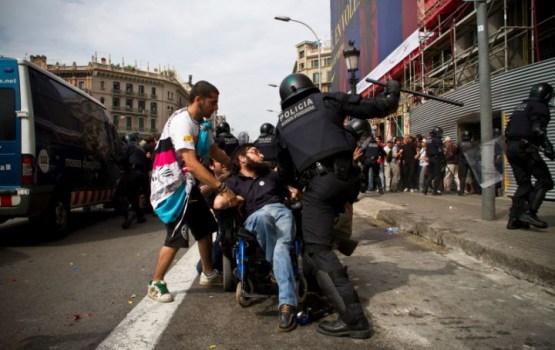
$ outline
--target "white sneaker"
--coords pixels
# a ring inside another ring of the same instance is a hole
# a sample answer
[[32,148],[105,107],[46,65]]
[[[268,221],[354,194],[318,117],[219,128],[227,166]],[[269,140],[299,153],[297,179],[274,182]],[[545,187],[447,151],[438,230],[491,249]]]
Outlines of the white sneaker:
[[199,283],[200,285],[205,286],[210,286],[216,284],[221,284],[223,283],[223,279],[219,271],[215,269],[214,269],[212,273],[213,274],[207,275],[203,272],[201,272]]
[[407,192],[408,192],[408,188],[406,188],[402,191]]
[[148,285],[148,296],[154,300],[158,302],[164,303],[173,301],[173,297],[169,291],[165,282],[163,281],[150,281]]

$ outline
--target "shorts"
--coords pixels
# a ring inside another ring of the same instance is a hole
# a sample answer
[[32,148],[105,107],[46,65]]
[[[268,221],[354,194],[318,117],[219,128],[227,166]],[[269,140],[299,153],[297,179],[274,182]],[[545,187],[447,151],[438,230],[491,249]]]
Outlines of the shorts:
[[[186,225],[191,232],[196,241],[200,240],[218,230],[218,226],[214,216],[204,198],[201,194],[198,186],[193,186],[189,197],[184,221],[184,225]],[[165,225],[167,235],[163,246],[179,248],[185,248],[189,246],[187,234],[188,230],[179,228],[175,231],[177,222],[173,222]]]

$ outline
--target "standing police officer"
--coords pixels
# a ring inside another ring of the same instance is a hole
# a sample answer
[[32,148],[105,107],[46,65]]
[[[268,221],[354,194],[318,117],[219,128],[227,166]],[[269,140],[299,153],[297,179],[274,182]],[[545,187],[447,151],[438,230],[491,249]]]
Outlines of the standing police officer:
[[216,127],[216,132],[215,143],[222,149],[223,149],[228,156],[231,156],[236,147],[239,145],[239,141],[230,131],[230,125],[226,122],[220,122]]
[[443,149],[443,144],[442,140],[443,132],[442,128],[435,126],[430,133],[430,137],[426,149],[426,154],[429,160],[428,171],[428,179],[426,182],[424,189],[424,194],[426,195],[430,186],[432,189],[432,195],[441,195],[441,192],[439,191],[440,185],[443,181],[442,173],[442,169],[446,164]]
[[469,169],[469,164],[465,155],[470,150],[475,147],[472,143],[472,135],[470,131],[464,129],[461,141],[458,143],[456,151],[458,156],[459,161],[458,174],[460,185],[458,193],[459,196],[464,196],[465,189],[466,185],[466,181]]
[[321,333],[332,336],[349,336],[353,338],[369,338],[373,333],[359,298],[348,277],[346,271],[332,249],[334,220],[337,214],[343,211],[357,181],[357,175],[352,162],[353,155],[356,145],[356,138],[342,125],[347,116],[364,119],[371,117],[382,117],[396,110],[399,102],[400,86],[397,81],[388,81],[384,96],[369,100],[360,96],[340,92],[322,93],[306,75],[295,73],[286,77],[280,84],[281,110],[276,130],[281,150],[278,156],[278,163],[281,172],[291,181],[291,174],[295,174],[304,186],[304,193],[302,217],[302,228],[305,247],[303,257],[323,292],[340,315],[336,321],[325,320],[320,322],[317,329]]
[[123,230],[129,228],[134,220],[136,219],[138,223],[142,223],[146,221],[145,214],[140,202],[141,195],[145,196],[149,193],[150,185],[148,162],[144,149],[138,144],[138,135],[134,134],[126,135],[127,143],[122,146],[120,157],[120,163],[122,164],[124,173],[118,185],[118,192],[128,200],[123,203],[122,213],[125,219],[122,225]]
[[254,141],[254,144],[257,148],[264,156],[264,162],[268,163],[273,170],[277,165],[277,155],[278,151],[277,146],[277,138],[274,132],[275,128],[272,124],[268,123],[263,123],[260,128],[260,134],[257,140]]
[[[546,193],[554,187],[554,183],[546,163],[538,151],[543,150],[544,155],[551,160],[555,160],[555,153],[552,145],[547,138],[547,126],[550,120],[550,113],[548,103],[553,96],[553,87],[547,83],[539,83],[532,86],[528,98],[516,107],[506,128],[507,146],[507,157],[512,168],[515,179],[518,186],[512,198],[512,206],[509,213],[509,220],[507,224],[507,229],[516,229],[524,227],[528,224],[540,228],[547,228],[548,224],[537,217],[537,213],[545,197]],[[536,180],[533,186],[531,180],[532,175]]]

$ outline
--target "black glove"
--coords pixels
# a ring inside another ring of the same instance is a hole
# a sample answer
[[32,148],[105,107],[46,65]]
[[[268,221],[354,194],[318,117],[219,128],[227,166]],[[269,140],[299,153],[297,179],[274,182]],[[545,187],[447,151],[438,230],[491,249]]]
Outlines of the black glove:
[[398,97],[400,96],[400,92],[401,86],[399,82],[395,80],[388,80],[386,84],[386,95],[392,95]]

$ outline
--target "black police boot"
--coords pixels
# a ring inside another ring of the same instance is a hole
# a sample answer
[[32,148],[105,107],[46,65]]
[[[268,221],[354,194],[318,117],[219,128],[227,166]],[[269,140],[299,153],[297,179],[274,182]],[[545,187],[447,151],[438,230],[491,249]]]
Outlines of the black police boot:
[[279,332],[287,332],[291,331],[297,327],[296,314],[296,310],[293,306],[286,304],[282,304],[279,308]]
[[523,229],[529,229],[530,227],[529,223],[520,221],[518,218],[514,218],[510,217],[506,227],[508,230]]
[[124,221],[122,224],[122,229],[128,229],[131,225],[133,221],[137,218],[137,213],[136,215],[135,211],[128,211],[128,213],[127,213]]
[[538,228],[540,228],[544,229],[548,227],[548,223],[539,219],[534,211],[530,210],[520,215],[519,220],[525,223],[527,223]]
[[[364,313],[360,304],[356,305],[352,304],[345,312],[341,313],[337,320],[323,320],[318,324],[317,331],[323,334],[331,336],[340,337],[346,336],[357,339],[366,339],[371,337],[373,333],[370,323],[364,314]],[[353,312],[353,309],[360,309],[359,312]]]

